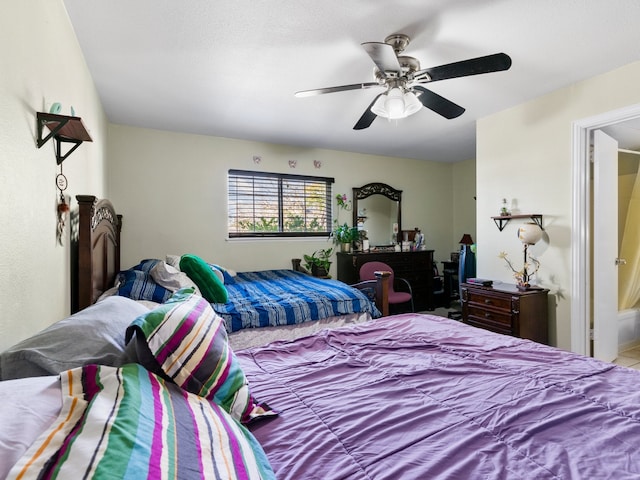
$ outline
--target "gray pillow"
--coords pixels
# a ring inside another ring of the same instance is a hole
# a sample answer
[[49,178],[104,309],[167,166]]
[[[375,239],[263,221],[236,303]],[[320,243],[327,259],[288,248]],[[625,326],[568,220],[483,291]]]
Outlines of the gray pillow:
[[117,366],[136,361],[135,356],[128,353],[132,349],[125,350],[125,332],[130,323],[139,316],[148,313],[149,309],[133,300],[120,296],[110,296],[91,306],[50,326],[31,337],[17,344],[0,354],[0,380],[49,375],[54,375],[66,370],[89,364],[98,364],[112,366]]

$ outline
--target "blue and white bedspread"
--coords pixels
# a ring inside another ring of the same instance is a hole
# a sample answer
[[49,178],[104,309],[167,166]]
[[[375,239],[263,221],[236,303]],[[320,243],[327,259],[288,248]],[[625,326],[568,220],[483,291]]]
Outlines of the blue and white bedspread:
[[229,302],[225,304],[216,303],[212,304],[215,311],[225,319],[227,331],[230,332],[248,328],[296,324],[336,316],[358,313],[370,313],[373,318],[381,316],[380,312],[364,293],[337,280],[321,279],[291,270],[267,270],[269,271],[241,272],[234,277],[225,275],[225,283],[229,296]]

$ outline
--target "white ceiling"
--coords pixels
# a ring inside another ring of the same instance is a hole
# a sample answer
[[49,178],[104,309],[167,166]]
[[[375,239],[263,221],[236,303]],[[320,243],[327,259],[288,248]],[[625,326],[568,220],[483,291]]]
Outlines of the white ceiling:
[[[581,80],[640,59],[640,0],[399,0],[386,2],[371,0],[224,1],[200,0],[63,0],[110,122],[190,133],[446,162],[475,158],[475,120]],[[404,53],[418,58],[424,68],[505,51],[514,61],[509,71],[435,82],[428,88],[466,108],[464,115],[449,121],[427,109],[396,123],[378,117],[369,129],[358,131],[351,129],[379,90],[375,89],[349,91],[306,98],[294,98],[295,91],[372,81],[373,63],[361,46],[362,42],[381,41],[391,33],[405,33],[413,39]]]
[[619,148],[633,151],[640,152],[640,118],[630,120],[612,125],[602,129],[617,140]]

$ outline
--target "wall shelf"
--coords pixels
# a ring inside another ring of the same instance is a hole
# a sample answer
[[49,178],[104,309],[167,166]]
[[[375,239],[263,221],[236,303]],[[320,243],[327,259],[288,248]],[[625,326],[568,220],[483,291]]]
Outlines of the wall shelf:
[[[70,116],[41,112],[37,112],[37,117],[38,133],[37,144],[38,148],[42,147],[49,139],[53,138],[55,142],[56,156],[58,166],[74,151],[85,141],[91,142],[92,140],[83,123],[81,117]],[[69,143],[74,145],[64,154],[62,152],[62,143]],[[43,132],[45,125],[50,132],[43,139]]]
[[494,221],[499,230],[502,231],[511,219],[532,219],[543,231],[542,220],[543,214],[520,214],[518,215],[496,216],[491,217]]

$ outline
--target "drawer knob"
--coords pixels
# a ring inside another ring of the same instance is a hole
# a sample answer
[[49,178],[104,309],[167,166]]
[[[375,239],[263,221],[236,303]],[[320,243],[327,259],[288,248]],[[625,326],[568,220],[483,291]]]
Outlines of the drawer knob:
[[488,305],[492,304],[492,301],[489,299],[484,299],[484,303]]
[[489,319],[493,316],[489,313],[485,313],[485,315],[484,315],[486,319]]

